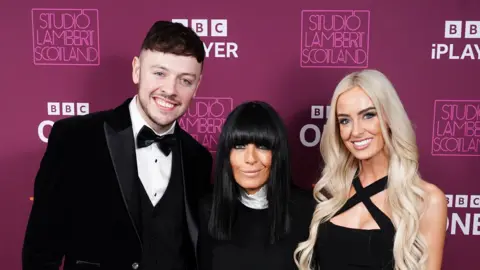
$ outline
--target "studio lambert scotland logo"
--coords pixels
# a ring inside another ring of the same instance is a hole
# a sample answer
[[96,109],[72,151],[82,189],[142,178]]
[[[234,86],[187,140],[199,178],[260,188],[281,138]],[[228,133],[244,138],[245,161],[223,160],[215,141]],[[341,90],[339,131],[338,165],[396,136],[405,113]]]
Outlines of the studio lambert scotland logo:
[[100,65],[99,28],[98,9],[52,9],[34,8],[31,13],[32,17],[33,58],[34,65],[65,65],[88,66],[96,66]]
[[233,100],[229,97],[197,97],[192,100],[191,105],[183,117],[179,121],[180,126],[200,143],[208,149],[212,153],[216,152],[218,138],[226,118],[233,109]]
[[301,14],[301,39],[300,66],[303,68],[368,68],[370,28],[370,11],[366,10],[303,10]]
[[432,146],[432,156],[480,156],[480,100],[436,100],[434,107],[434,116]]

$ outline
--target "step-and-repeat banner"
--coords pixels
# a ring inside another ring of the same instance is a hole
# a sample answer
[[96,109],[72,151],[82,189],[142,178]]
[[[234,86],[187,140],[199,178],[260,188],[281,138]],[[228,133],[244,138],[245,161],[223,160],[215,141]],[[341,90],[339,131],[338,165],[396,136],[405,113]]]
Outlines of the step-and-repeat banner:
[[131,79],[131,64],[149,27],[157,20],[178,21],[193,28],[202,38],[207,54],[203,80],[196,98],[180,124],[214,154],[220,129],[228,113],[241,102],[254,99],[268,101],[279,111],[288,128],[293,154],[295,181],[298,185],[308,188],[317,180],[321,166],[319,143],[333,90],[340,79],[353,70],[375,68],[386,74],[394,84],[415,127],[420,151],[420,169],[422,177],[443,189],[449,201],[447,236],[443,270],[478,269],[478,244],[480,237],[480,93],[478,89],[480,65],[480,4],[477,0],[451,1],[374,1],[360,0],[322,1],[306,0],[278,2],[246,1],[129,1],[111,3],[88,0],[68,3],[64,1],[7,1],[0,3],[2,112],[0,118],[3,126],[0,144],[0,187],[2,200],[0,234],[2,269],[21,269],[20,256],[25,227],[33,198],[33,183],[53,123],[60,119],[115,107],[137,91]]

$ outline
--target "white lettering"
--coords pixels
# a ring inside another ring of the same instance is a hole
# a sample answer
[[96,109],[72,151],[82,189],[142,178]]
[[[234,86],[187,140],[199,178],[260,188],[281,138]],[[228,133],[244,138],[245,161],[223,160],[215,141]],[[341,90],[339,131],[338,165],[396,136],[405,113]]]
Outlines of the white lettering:
[[207,43],[204,43],[204,48],[206,52],[206,57],[211,57],[213,53],[213,57],[220,58],[238,58],[238,46],[236,43],[232,42],[211,42]]
[[45,134],[44,129],[45,131],[45,127],[49,126],[52,127],[54,123],[53,121],[49,120],[45,120],[41,122],[38,127],[38,135],[41,141],[45,143],[49,142],[48,141],[48,138]]

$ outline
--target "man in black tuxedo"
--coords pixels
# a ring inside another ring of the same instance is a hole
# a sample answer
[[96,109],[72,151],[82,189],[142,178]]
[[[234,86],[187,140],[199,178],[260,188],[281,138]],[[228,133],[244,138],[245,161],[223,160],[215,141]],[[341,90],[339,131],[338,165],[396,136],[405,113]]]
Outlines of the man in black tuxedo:
[[132,80],[138,87],[138,94],[115,109],[64,119],[56,122],[51,130],[48,145],[35,180],[33,204],[26,231],[22,254],[23,270],[58,269],[63,261],[64,269],[161,270],[197,269],[196,253],[198,212],[198,199],[209,190],[212,158],[208,150],[200,144],[180,127],[177,121],[186,111],[199,86],[205,53],[202,41],[192,30],[178,23],[159,21],[154,24],[145,37],[139,56],[134,58],[132,64]]

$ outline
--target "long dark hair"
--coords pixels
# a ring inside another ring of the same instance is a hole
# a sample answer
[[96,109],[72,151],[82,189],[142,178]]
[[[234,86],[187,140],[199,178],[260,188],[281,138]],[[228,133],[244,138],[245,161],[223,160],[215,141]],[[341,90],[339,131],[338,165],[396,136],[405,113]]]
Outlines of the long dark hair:
[[231,236],[231,231],[236,213],[235,208],[239,195],[239,186],[234,179],[230,159],[230,152],[235,145],[244,145],[253,143],[258,146],[266,147],[272,151],[272,162],[269,177],[266,183],[267,187],[268,211],[270,228],[269,241],[272,245],[290,231],[290,224],[289,203],[291,179],[290,156],[286,129],[278,113],[267,103],[260,101],[252,101],[241,104],[230,113],[223,126],[217,146],[215,176],[213,199],[209,224],[209,232],[215,239],[228,240]]

